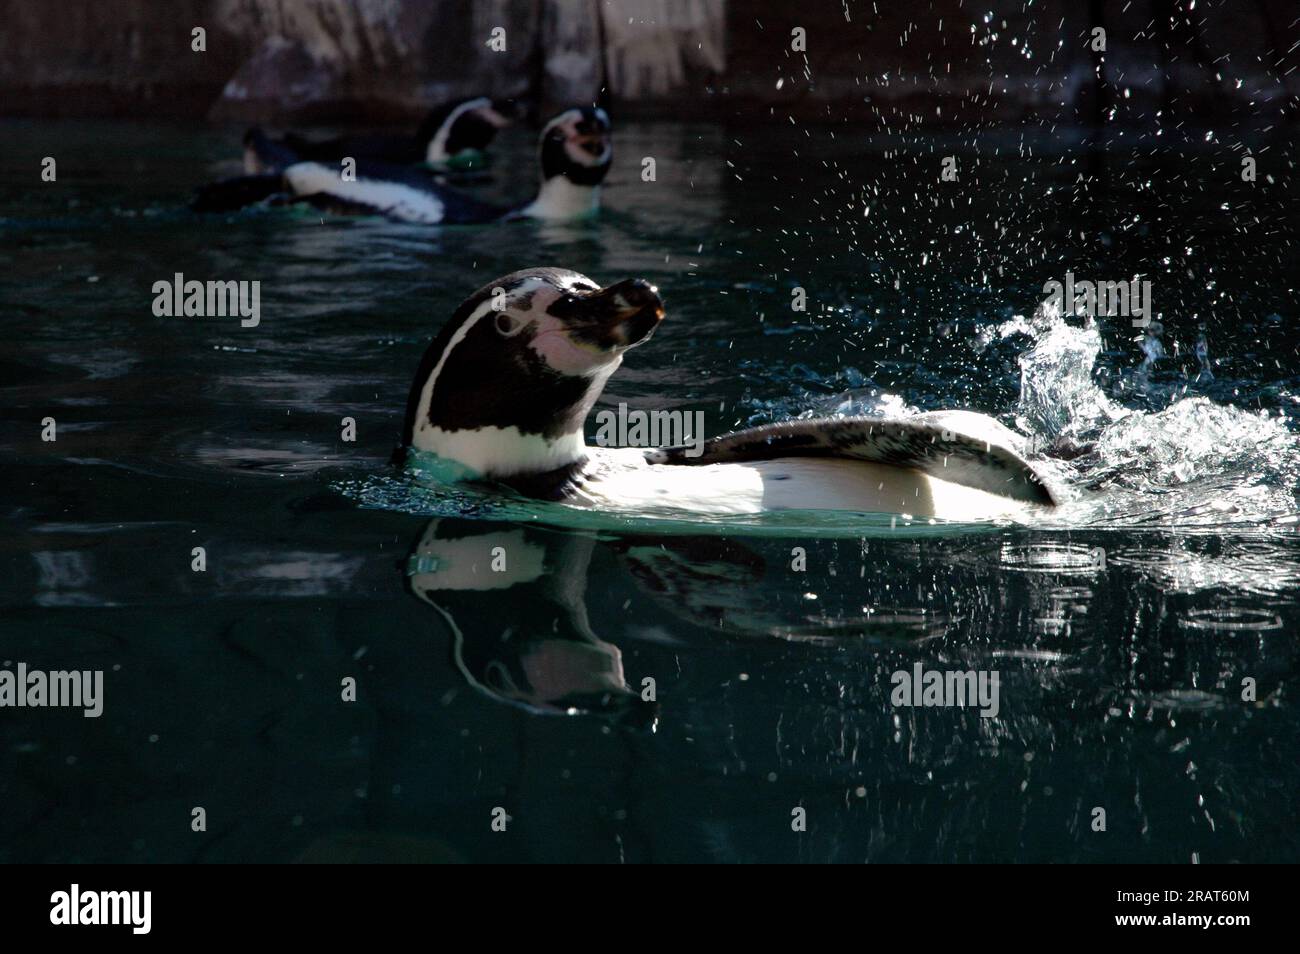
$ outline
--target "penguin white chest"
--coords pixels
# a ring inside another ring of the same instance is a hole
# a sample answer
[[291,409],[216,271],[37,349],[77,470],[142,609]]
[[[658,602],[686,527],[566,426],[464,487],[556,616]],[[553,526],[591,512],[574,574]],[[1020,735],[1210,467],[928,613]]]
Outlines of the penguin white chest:
[[861,461],[824,458],[786,458],[768,461],[698,465],[654,465],[646,463],[641,451],[624,449],[599,453],[583,485],[569,503],[612,510],[671,511],[714,515],[745,514],[790,510],[829,510],[931,517],[955,521],[977,521],[1024,514],[1031,506],[1002,496],[952,483],[909,469]]

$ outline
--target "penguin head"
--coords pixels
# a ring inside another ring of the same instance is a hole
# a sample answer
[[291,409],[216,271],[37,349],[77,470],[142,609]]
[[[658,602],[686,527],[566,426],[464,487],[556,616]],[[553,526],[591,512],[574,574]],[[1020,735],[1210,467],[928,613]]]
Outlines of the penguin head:
[[653,285],[633,278],[603,287],[577,272],[555,268],[533,268],[509,274],[482,287],[461,304],[426,352],[411,388],[404,434],[404,444],[458,462],[484,478],[500,479],[521,475],[541,475],[580,465],[586,459],[583,429],[586,417],[627,350],[647,340],[664,316],[664,305]]
[[543,184],[561,176],[576,186],[595,186],[601,183],[609,170],[612,160],[611,124],[604,109],[589,106],[568,108],[550,120],[543,128],[540,139],[540,159]]
[[426,144],[425,162],[437,165],[469,152],[481,152],[489,146],[498,131],[511,123],[510,107],[503,103],[497,103],[486,97],[475,97],[455,101],[432,111],[422,124],[416,136]]

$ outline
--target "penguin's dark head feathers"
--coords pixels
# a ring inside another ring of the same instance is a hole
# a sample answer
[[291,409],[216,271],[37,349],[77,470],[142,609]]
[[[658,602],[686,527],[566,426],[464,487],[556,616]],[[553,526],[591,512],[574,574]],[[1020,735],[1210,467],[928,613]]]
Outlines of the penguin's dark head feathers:
[[426,352],[411,388],[404,443],[460,462],[484,476],[495,477],[546,472],[584,458],[583,422],[604,386],[630,348],[648,339],[664,316],[664,305],[655,288],[643,279],[629,279],[603,288],[584,276],[566,269],[532,268],[507,275],[485,285],[463,302]]
[[541,156],[542,175],[544,182],[562,175],[575,185],[592,186],[600,184],[609,170],[612,160],[611,124],[605,111],[597,107],[576,107],[565,110],[550,120],[543,129],[541,136]]

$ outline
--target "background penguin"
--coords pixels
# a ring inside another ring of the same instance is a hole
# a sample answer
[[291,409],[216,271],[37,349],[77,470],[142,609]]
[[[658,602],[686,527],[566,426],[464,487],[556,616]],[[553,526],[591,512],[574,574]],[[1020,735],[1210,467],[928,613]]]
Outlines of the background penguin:
[[483,96],[452,101],[431,111],[413,136],[391,135],[356,135],[316,141],[291,133],[277,141],[255,128],[245,136],[245,170],[248,175],[282,172],[286,165],[305,160],[336,163],[348,156],[360,161],[406,164],[424,163],[433,168],[459,167],[466,168],[482,163],[484,153],[498,131],[511,123],[510,108]]
[[613,160],[609,118],[602,108],[584,107],[566,110],[545,124],[540,137],[539,161],[542,181],[535,199],[513,209],[492,205],[437,183],[426,171],[384,163],[356,162],[355,179],[344,180],[340,165],[300,160],[287,145],[254,135],[253,147],[270,167],[279,167],[281,171],[227,180],[202,188],[191,206],[196,211],[212,212],[229,211],[258,201],[307,202],[320,209],[347,214],[381,214],[398,221],[426,224],[472,224],[518,218],[567,219],[592,214],[599,206],[599,188]]
[[684,447],[657,450],[588,448],[582,435],[587,415],[628,349],[648,340],[665,314],[657,291],[644,280],[628,280],[603,288],[575,271],[539,267],[508,275],[484,286],[462,304],[428,349],[419,367],[408,401],[403,444],[458,463],[474,476],[505,484],[526,495],[588,507],[708,514],[746,514],[789,509],[842,510],[967,521],[1017,515],[1058,503],[1055,494],[1016,449],[1019,438],[992,418],[965,411],[936,412],[905,418],[834,418],[790,421],[730,434],[704,442],[700,457],[688,457]]

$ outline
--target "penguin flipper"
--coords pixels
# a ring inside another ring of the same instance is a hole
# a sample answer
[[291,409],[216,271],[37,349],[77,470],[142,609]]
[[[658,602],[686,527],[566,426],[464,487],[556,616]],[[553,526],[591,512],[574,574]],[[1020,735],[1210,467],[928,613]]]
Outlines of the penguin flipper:
[[794,420],[737,431],[705,441],[698,456],[693,456],[697,445],[683,445],[646,452],[650,464],[695,465],[750,462],[792,457],[827,457],[859,460],[917,470],[942,480],[1025,502],[1053,506],[1060,501],[1039,472],[1019,454],[1016,435],[995,420],[970,411],[929,412],[905,418],[850,417]]

